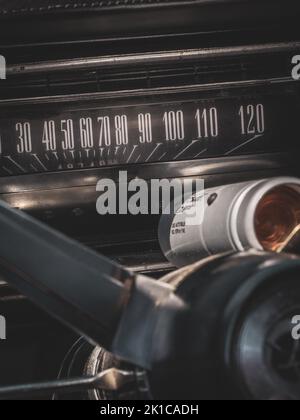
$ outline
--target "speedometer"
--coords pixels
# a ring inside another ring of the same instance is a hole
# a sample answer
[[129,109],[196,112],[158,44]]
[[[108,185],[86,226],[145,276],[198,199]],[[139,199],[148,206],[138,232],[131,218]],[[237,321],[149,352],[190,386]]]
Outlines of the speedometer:
[[260,89],[248,87],[202,91],[192,90],[184,92],[157,93],[147,97],[143,96],[99,99],[84,99],[77,103],[67,101],[37,102],[26,107],[11,104],[1,111],[0,128],[1,153],[0,162],[0,172],[2,176],[114,166],[199,159],[263,153],[281,152],[295,148],[295,136],[299,129],[300,102],[298,94],[293,85],[285,85],[271,90],[265,87]]

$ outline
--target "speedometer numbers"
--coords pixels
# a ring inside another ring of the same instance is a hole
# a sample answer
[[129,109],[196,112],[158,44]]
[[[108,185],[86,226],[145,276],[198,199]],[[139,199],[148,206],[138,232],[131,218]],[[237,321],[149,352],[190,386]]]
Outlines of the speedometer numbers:
[[195,159],[228,155],[263,152],[268,152],[279,145],[278,137],[284,128],[276,119],[282,109],[287,113],[287,108],[283,101],[276,103],[268,98],[238,98],[164,103],[103,109],[64,110],[54,114],[49,112],[49,118],[45,118],[47,111],[34,111],[26,118],[18,115],[0,120],[1,138],[1,176],[9,175],[121,165]]

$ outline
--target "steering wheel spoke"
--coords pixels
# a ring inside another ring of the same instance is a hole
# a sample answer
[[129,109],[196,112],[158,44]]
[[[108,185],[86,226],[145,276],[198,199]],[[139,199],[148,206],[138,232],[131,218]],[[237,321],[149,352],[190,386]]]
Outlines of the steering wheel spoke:
[[[113,351],[118,355],[142,367],[150,367],[149,341],[155,327],[156,309],[161,299],[165,299],[173,291],[171,287],[134,274],[76,242],[55,231],[24,213],[13,209],[1,201],[0,206],[0,229],[1,233],[0,250],[0,275],[3,280],[9,283],[46,311],[76,332],[83,335],[92,343]],[[139,319],[140,326],[136,327],[135,321]],[[143,320],[146,315],[147,329]]]

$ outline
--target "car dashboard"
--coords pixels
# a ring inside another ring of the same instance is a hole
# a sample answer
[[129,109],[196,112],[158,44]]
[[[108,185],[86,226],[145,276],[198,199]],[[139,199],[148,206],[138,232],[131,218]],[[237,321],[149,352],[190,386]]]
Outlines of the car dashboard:
[[[216,0],[180,1],[85,1],[83,5],[68,1],[1,1],[0,5],[0,53],[6,60],[6,78],[0,81],[0,198],[14,209],[20,210],[135,273],[157,279],[174,274],[177,264],[164,250],[160,237],[161,207],[160,196],[155,202],[160,211],[155,214],[127,214],[121,211],[116,214],[99,215],[96,204],[99,197],[99,182],[110,179],[120,188],[142,178],[149,187],[152,180],[177,179],[186,182],[201,179],[208,190],[266,179],[299,177],[299,133],[300,87],[292,73],[298,63],[293,61],[300,51],[300,38],[297,1],[220,1]],[[66,359],[72,358],[72,372],[76,378],[82,373],[82,361],[74,363],[75,353],[84,359],[88,346],[78,335],[44,312],[1,276],[0,291],[0,312],[7,320],[8,339],[0,343],[1,385],[55,380],[66,373]],[[226,399],[235,398],[235,392]],[[151,206],[153,197],[146,202]]]

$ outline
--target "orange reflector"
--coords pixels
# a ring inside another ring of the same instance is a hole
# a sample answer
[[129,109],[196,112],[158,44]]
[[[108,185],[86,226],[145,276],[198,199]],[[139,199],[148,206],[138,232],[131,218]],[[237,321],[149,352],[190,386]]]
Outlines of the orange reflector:
[[257,238],[264,249],[268,251],[279,251],[290,235],[300,223],[300,193],[291,187],[287,186],[281,186],[272,190],[263,197],[258,206],[255,215],[255,227]]

